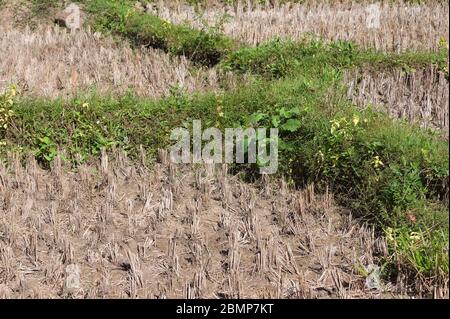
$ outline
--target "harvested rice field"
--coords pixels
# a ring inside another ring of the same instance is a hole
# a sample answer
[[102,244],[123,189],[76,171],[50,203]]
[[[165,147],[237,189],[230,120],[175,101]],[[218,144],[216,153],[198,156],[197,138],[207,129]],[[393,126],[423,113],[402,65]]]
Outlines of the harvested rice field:
[[0,299],[360,299],[448,298],[449,196],[449,1],[237,1],[134,1],[130,0],[34,1],[0,0]]

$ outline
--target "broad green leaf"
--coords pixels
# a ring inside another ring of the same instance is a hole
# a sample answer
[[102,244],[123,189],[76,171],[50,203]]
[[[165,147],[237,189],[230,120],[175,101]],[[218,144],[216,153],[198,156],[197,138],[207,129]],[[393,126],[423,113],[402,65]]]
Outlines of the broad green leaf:
[[281,126],[282,129],[286,131],[293,132],[297,131],[300,127],[301,126],[301,122],[299,120],[295,119],[289,119],[286,123]]

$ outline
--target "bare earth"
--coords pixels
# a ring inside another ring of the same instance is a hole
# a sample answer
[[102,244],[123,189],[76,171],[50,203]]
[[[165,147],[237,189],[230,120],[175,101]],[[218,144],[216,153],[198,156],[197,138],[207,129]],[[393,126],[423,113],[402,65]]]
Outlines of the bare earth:
[[161,153],[162,162],[151,169],[130,163],[122,153],[116,153],[110,158],[104,153],[100,163],[83,166],[75,171],[63,166],[58,158],[51,171],[42,171],[31,158],[25,168],[12,158],[10,167],[0,166],[0,186],[2,214],[0,218],[0,249],[0,297],[57,298],[61,297],[118,298],[128,297],[169,298],[238,298],[385,297],[395,290],[390,284],[383,283],[369,291],[364,274],[365,268],[376,263],[377,257],[385,254],[385,243],[334,204],[331,194],[316,195],[312,185],[303,191],[290,190],[284,182],[263,182],[258,185],[249,185],[228,174],[225,167],[200,166],[195,168],[181,167],[165,164],[166,155]]

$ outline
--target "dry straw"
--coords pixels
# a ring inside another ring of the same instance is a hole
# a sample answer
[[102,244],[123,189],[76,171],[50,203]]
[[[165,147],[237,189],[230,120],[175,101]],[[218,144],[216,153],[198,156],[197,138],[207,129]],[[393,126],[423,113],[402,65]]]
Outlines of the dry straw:
[[[283,181],[264,181],[259,185],[249,185],[226,173],[226,166],[177,167],[173,173],[169,163],[159,164],[151,171],[139,164],[133,165],[122,152],[110,154],[103,153],[99,162],[81,166],[76,171],[58,157],[50,171],[41,170],[32,156],[24,167],[17,156],[12,156],[6,165],[0,163],[0,204],[2,208],[0,219],[0,297],[54,298],[58,297],[93,298],[200,298],[254,298],[375,297],[384,296],[380,290],[367,289],[361,269],[377,263],[377,256],[386,256],[386,245],[383,238],[376,238],[372,231],[361,226],[333,202],[331,194],[316,195],[313,184],[302,191],[293,190]],[[77,269],[77,286],[65,290],[67,268]],[[384,282],[383,288],[396,295],[405,293]],[[448,295],[446,286],[442,285],[439,296]],[[169,190],[173,190],[171,204],[167,204]],[[165,207],[164,218],[159,218],[161,205]],[[204,202],[205,188],[209,196],[208,202]]]
[[387,111],[393,116],[399,118],[403,118],[419,124],[423,127],[429,127],[442,129],[447,135],[449,128],[449,90],[448,81],[444,73],[434,66],[429,67],[408,73],[399,70],[380,72],[376,72],[369,70],[353,70],[346,73],[344,77],[344,81],[348,86],[348,97],[357,105],[361,107],[366,107],[370,105]]

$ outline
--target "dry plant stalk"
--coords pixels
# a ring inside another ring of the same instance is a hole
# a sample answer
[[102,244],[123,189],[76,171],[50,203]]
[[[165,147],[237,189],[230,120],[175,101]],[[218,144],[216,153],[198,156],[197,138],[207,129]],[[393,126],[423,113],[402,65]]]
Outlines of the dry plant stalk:
[[99,94],[121,95],[132,89],[138,96],[155,98],[168,95],[172,88],[180,88],[188,92],[207,90],[221,90],[221,82],[232,87],[236,85],[236,81],[231,74],[221,74],[215,69],[195,68],[185,57],[171,57],[163,52],[155,49],[133,49],[125,43],[115,43],[112,39],[103,37],[96,33],[85,31],[71,33],[58,27],[38,27],[35,31],[28,28],[22,30],[0,27],[0,93],[10,84],[17,84],[26,95],[36,96],[69,98],[81,93],[88,93],[92,90]]
[[[51,171],[43,171],[31,156],[24,167],[16,154],[0,167],[0,297],[65,297],[69,292],[71,297],[158,298],[211,298],[216,297],[249,298],[275,297],[284,298],[339,297],[343,298],[399,296],[403,286],[387,285],[387,291],[366,290],[364,276],[358,272],[358,266],[377,264],[377,256],[387,254],[384,238],[377,238],[372,230],[362,227],[341,208],[335,205],[330,194],[317,194],[312,185],[302,191],[293,190],[284,182],[264,181],[260,186],[245,184],[236,177],[228,174],[223,166],[193,168],[187,165],[170,168],[167,162],[150,169],[131,162],[118,149],[112,154],[103,153],[98,162],[73,169],[59,158]],[[65,268],[69,267],[79,270],[80,285],[66,290]],[[430,293],[438,297],[449,296],[444,276]],[[171,196],[172,182],[179,185],[177,196]]]
[[397,70],[381,72],[369,70],[363,70],[359,69],[348,71],[344,76],[344,82],[348,87],[347,95],[352,101],[352,102],[360,107],[372,106],[386,111],[395,118],[402,118],[417,123],[424,127],[438,128],[448,135],[449,125],[449,85],[445,74],[439,70],[436,66],[429,66],[429,67],[413,71],[409,74],[401,70]]
[[367,25],[369,1],[347,3],[320,1],[307,1],[303,3],[291,3],[281,4],[271,1],[261,5],[256,1],[238,1],[234,6],[217,4],[208,6],[199,14],[195,7],[179,4],[172,4],[160,1],[155,5],[148,5],[147,10],[175,23],[188,23],[197,28],[205,28],[203,21],[212,26],[216,26],[224,16],[228,17],[221,27],[224,34],[251,45],[256,45],[277,37],[296,40],[301,39],[308,33],[330,40],[352,40],[364,48],[374,48],[378,50],[397,51],[404,51],[410,49],[430,50],[434,51],[439,49],[439,38],[449,39],[449,15],[448,4],[444,1],[428,1],[419,5],[410,2],[394,1],[379,1],[380,7],[380,27],[371,29]]

